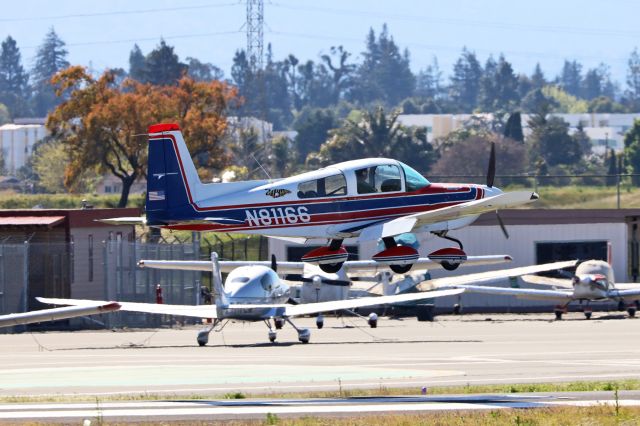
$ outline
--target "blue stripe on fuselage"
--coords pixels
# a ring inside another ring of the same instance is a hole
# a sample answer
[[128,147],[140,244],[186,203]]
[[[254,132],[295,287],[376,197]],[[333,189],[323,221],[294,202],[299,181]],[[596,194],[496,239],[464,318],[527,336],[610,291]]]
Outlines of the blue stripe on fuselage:
[[[167,211],[166,221],[201,220],[208,217],[224,218],[233,221],[245,221],[247,217],[247,211],[254,212],[261,210],[272,210],[283,211],[287,208],[293,208],[297,211],[301,207],[306,208],[306,212],[312,216],[320,214],[343,213],[350,213],[362,211],[367,211],[372,214],[368,217],[373,217],[385,215],[385,209],[425,206],[447,203],[457,203],[475,200],[478,192],[477,187],[472,187],[467,191],[431,194],[409,195],[403,192],[394,197],[373,198],[350,200],[345,198],[315,203],[310,202],[302,203],[295,201],[286,204],[253,206],[249,205],[227,209],[216,209],[212,211],[196,211],[189,205],[183,208]],[[255,228],[271,227],[262,225]],[[367,217],[362,218],[356,220],[367,220]]]

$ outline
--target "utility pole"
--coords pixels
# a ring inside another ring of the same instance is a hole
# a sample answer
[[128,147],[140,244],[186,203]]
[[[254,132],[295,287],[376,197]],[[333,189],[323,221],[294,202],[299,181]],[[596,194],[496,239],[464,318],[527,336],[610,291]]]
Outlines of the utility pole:
[[247,55],[252,72],[261,71],[263,68],[263,38],[264,16],[264,5],[263,0],[246,0],[246,23],[247,45]]

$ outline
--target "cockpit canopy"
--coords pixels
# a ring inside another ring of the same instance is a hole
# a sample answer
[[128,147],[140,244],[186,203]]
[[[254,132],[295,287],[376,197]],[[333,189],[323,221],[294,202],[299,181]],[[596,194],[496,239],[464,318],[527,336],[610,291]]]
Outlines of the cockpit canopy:
[[413,192],[430,185],[429,181],[418,172],[409,166],[398,161],[381,159],[377,164],[372,159],[342,163],[325,170],[333,172],[323,176],[301,182],[297,186],[297,198],[341,197],[339,196],[395,192]]

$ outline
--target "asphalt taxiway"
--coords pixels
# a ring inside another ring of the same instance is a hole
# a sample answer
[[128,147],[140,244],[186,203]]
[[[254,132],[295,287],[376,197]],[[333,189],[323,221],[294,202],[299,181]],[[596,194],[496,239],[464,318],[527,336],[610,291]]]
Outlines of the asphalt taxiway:
[[363,320],[327,318],[323,329],[318,331],[312,318],[296,320],[297,325],[312,328],[311,344],[299,344],[294,330],[287,326],[279,332],[277,344],[268,344],[265,324],[230,324],[220,333],[212,333],[209,346],[197,347],[196,339],[197,328],[127,331],[55,332],[0,335],[0,395],[82,394],[97,395],[128,393],[147,393],[220,395],[230,392],[261,394],[318,390],[412,386],[422,387],[492,383],[513,383],[640,378],[640,321],[616,314],[595,313],[589,322],[576,312],[560,322],[551,320],[552,314],[520,315],[475,315],[456,317],[439,316],[436,322],[418,322],[414,319],[390,320],[382,317],[376,330],[369,328]]

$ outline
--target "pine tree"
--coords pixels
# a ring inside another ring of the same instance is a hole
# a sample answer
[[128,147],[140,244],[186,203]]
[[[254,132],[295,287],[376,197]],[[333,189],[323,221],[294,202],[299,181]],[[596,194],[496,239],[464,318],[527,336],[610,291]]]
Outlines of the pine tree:
[[522,127],[521,116],[520,112],[513,112],[509,117],[505,125],[504,132],[504,136],[513,140],[524,143],[524,137]]
[[618,164],[617,157],[614,150],[610,149],[608,161],[608,168],[606,182],[606,186],[611,186],[615,185],[617,180],[616,176],[618,173]]
[[65,48],[65,43],[59,37],[52,27],[45,37],[43,43],[38,49],[36,56],[35,64],[31,72],[34,89],[33,107],[34,113],[40,116],[45,116],[53,108],[61,102],[61,99],[57,99],[50,81],[51,77],[60,71],[69,67],[69,62],[66,60],[68,52]]
[[436,57],[434,56],[431,64],[418,74],[416,82],[416,95],[424,98],[437,99],[442,96],[442,71],[441,71]]
[[145,77],[145,57],[138,45],[134,43],[134,46],[130,53],[129,58],[129,76],[133,79],[138,81],[142,81]]
[[532,75],[531,76],[532,90],[538,89],[542,89],[547,83],[546,79],[542,70],[539,63],[536,63],[536,66]]
[[454,65],[453,75],[450,78],[451,82],[450,89],[450,96],[457,110],[464,113],[471,113],[477,107],[480,89],[480,82],[483,72],[482,68],[474,53],[469,51],[464,47],[461,56]]
[[12,117],[23,115],[27,112],[28,84],[28,75],[25,71],[21,63],[21,55],[15,40],[10,35],[2,42],[0,54],[0,103],[6,105]]
[[636,47],[631,54],[628,62],[627,79],[626,77],[627,88],[626,95],[628,98],[634,112],[640,110],[640,54]]
[[187,65],[180,62],[178,56],[174,52],[174,47],[167,45],[165,41],[161,40],[159,45],[146,56],[142,82],[149,83],[156,85],[175,85],[180,78],[187,72]]
[[579,97],[581,96],[582,70],[582,65],[575,60],[571,61],[565,60],[559,80],[560,87],[566,92],[574,96]]

